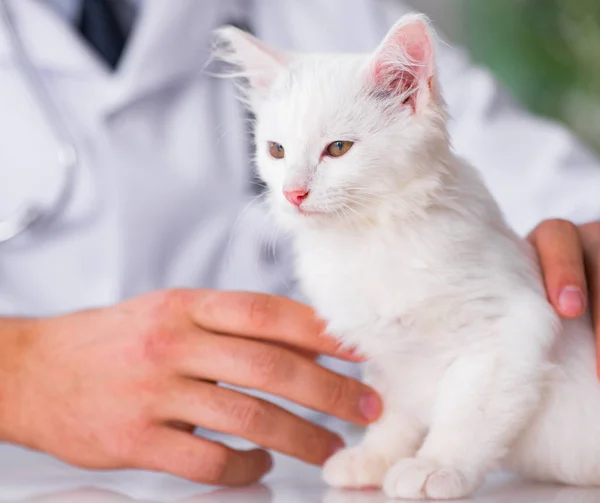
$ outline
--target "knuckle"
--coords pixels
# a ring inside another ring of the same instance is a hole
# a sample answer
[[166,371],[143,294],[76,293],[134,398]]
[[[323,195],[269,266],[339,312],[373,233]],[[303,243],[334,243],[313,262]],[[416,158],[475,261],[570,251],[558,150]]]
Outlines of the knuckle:
[[335,410],[346,407],[349,401],[354,394],[349,380],[345,378],[342,377],[335,379],[327,389],[328,395],[327,393],[328,406]]
[[189,455],[188,461],[184,467],[184,477],[197,482],[213,484],[219,483],[223,480],[229,464],[230,458],[227,450],[224,448],[215,448],[213,452],[205,459],[198,459],[197,456]]
[[270,323],[274,313],[274,299],[271,295],[255,294],[251,294],[248,300],[247,311],[248,319],[250,326],[257,330],[264,330]]
[[302,436],[301,444],[303,452],[303,456],[306,460],[313,461],[320,461],[323,457],[323,453],[327,452],[330,442],[327,441],[329,435],[315,426],[308,427]]
[[141,357],[144,361],[152,363],[163,363],[177,357],[182,350],[184,330],[183,304],[188,301],[189,293],[186,289],[174,289],[158,292],[145,317],[140,323],[142,327],[141,334]]
[[189,290],[182,288],[174,288],[161,291],[157,294],[158,296],[156,304],[156,310],[161,313],[166,314],[175,312],[184,305],[186,304],[189,298]]
[[251,358],[250,365],[250,371],[253,378],[259,386],[269,385],[275,381],[287,381],[293,369],[293,363],[284,350],[274,347],[265,346],[256,351],[256,354]]
[[170,359],[173,354],[178,342],[180,333],[175,328],[162,325],[157,325],[147,329],[143,342],[142,352],[144,361],[154,363],[160,363]]
[[193,311],[199,319],[205,322],[213,322],[223,317],[223,313],[227,311],[226,307],[230,302],[231,296],[230,292],[215,290],[207,290],[205,291],[200,291],[196,298]]
[[265,406],[259,402],[254,400],[248,400],[242,403],[232,406],[231,415],[237,423],[239,428],[245,431],[252,432],[256,432],[264,429],[268,419],[268,414]]
[[131,465],[137,459],[140,448],[144,441],[148,429],[148,425],[144,424],[140,421],[130,421],[113,431],[111,437],[112,441],[106,444],[111,456],[115,461],[124,465]]

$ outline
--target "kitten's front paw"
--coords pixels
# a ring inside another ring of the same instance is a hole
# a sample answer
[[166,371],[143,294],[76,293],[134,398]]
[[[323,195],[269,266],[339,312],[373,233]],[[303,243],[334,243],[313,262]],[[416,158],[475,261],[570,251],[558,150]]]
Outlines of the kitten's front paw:
[[325,464],[323,468],[323,478],[327,484],[334,487],[351,489],[380,488],[390,464],[385,458],[370,450],[365,447],[359,446],[344,449],[333,455]]
[[407,458],[399,461],[391,468],[387,474],[383,485],[384,491],[388,497],[407,499],[458,499],[471,495],[480,484],[480,480],[456,469],[442,466],[431,460],[419,458]]

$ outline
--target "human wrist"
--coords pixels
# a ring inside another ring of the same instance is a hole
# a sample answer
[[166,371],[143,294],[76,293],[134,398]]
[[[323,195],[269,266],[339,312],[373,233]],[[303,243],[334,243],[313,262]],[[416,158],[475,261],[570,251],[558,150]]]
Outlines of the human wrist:
[[32,346],[40,333],[42,321],[40,320],[21,318],[0,318],[0,441],[18,443],[23,443],[23,430],[22,419],[18,411],[18,398],[22,396],[22,388],[26,379],[24,379],[25,362]]

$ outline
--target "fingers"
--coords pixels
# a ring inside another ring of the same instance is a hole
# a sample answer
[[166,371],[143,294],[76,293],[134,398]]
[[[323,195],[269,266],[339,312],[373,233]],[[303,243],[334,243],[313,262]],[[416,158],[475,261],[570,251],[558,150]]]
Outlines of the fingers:
[[182,356],[180,372],[191,377],[224,382],[234,385],[263,391],[280,396],[299,404],[340,418],[358,424],[367,424],[377,419],[381,412],[382,406],[379,397],[372,389],[357,381],[335,373],[289,350],[258,341],[209,334],[202,337],[200,344],[197,337],[192,335]]
[[194,322],[208,331],[266,340],[272,342],[285,344],[317,353],[327,354],[352,361],[361,361],[352,351],[341,351],[339,342],[324,334],[324,323],[317,319],[312,309],[288,298],[263,294],[242,292],[199,291],[190,302],[190,310]]
[[580,232],[583,245],[589,292],[591,314],[596,336],[598,375],[600,379],[600,221],[580,226]]
[[225,388],[183,378],[171,400],[164,404],[163,414],[167,417],[175,417],[179,420],[212,430],[244,438],[260,446],[278,451],[312,464],[320,465],[336,450],[343,446],[342,440],[335,434],[298,417],[283,409],[258,398]]
[[557,219],[545,221],[536,228],[529,238],[537,250],[541,266],[548,298],[560,315],[566,318],[574,318],[582,315],[586,308],[587,287],[582,244],[577,227],[569,222]]
[[234,486],[245,485],[254,483],[261,479],[271,468],[272,462],[270,455],[265,451],[257,449],[249,451],[236,451],[221,444],[215,443],[165,426],[156,429],[141,445],[137,454],[139,458],[137,467],[150,470],[165,472],[200,483],[215,485]]

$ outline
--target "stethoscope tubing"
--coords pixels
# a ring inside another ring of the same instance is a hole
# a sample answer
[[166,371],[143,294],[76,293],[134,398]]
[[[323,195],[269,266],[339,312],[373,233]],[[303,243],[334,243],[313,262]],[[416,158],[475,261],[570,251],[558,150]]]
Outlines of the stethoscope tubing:
[[[6,218],[0,217],[0,245],[11,240],[36,224],[41,223],[60,213],[72,194],[79,164],[79,154],[76,143],[64,121],[61,113],[56,106],[29,54],[16,27],[16,23],[9,4],[10,0],[0,0],[0,14],[11,44],[15,64],[19,71],[33,102],[38,106],[40,114],[56,145],[56,154],[59,168],[62,172],[62,182],[51,202],[31,201]],[[260,193],[265,189],[254,175],[250,181],[252,191]],[[245,21],[231,23],[251,32],[250,27]],[[248,131],[248,138],[252,133]]]

